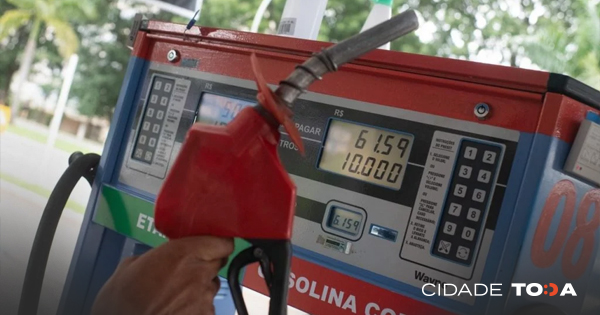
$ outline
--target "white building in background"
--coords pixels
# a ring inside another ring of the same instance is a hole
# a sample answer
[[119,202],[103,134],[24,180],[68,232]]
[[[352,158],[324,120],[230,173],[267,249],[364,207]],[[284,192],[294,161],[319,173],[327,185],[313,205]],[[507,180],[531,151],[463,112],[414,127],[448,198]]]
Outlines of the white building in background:
[[[46,95],[41,85],[50,83],[49,78],[53,78],[48,73],[36,69],[40,73],[37,75],[32,75],[29,81],[23,83],[23,92],[21,96],[21,102],[22,106],[20,116],[13,113],[13,117],[18,117],[39,123],[48,127],[52,118],[58,101],[59,91],[55,90]],[[106,139],[110,125],[110,121],[104,118],[94,117],[91,118],[80,114],[77,110],[77,103],[71,99],[67,104],[59,129],[61,133],[70,135],[77,139],[81,140],[85,139],[103,143]],[[11,86],[13,92],[15,87]],[[37,63],[34,67],[39,66]]]

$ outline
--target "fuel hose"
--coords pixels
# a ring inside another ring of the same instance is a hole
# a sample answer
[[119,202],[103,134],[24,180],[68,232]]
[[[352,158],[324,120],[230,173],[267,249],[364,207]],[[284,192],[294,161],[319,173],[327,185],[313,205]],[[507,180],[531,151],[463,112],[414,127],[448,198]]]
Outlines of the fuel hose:
[[42,285],[50,251],[55,233],[60,219],[66,204],[75,186],[82,177],[86,179],[91,186],[93,182],[100,159],[100,156],[96,154],[83,154],[79,152],[75,152],[69,158],[69,166],[60,178],[52,192],[42,214],[34,240],[27,267],[18,310],[18,315],[33,315],[37,314]]

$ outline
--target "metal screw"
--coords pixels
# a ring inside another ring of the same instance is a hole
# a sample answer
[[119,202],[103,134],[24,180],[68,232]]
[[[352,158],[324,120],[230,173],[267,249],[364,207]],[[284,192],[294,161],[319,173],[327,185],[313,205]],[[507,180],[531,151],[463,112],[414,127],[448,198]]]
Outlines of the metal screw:
[[179,52],[175,50],[170,50],[167,55],[167,58],[169,62],[174,62],[178,61],[179,57]]
[[474,113],[477,118],[481,120],[484,120],[490,113],[490,108],[488,104],[484,103],[478,103],[474,108]]

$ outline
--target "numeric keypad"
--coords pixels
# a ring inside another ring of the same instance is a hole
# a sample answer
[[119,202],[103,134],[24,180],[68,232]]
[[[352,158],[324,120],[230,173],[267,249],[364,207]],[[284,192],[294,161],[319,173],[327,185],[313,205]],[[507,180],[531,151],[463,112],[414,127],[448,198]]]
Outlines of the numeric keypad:
[[135,141],[132,157],[133,159],[144,163],[151,164],[156,151],[165,117],[165,113],[168,107],[168,103],[174,90],[175,80],[159,76],[155,76],[146,104],[141,120],[136,142]]
[[479,238],[484,226],[485,213],[489,205],[496,174],[498,170],[502,154],[502,147],[496,145],[470,140],[462,140],[455,163],[454,170],[448,190],[446,202],[438,224],[438,229],[434,243],[439,245],[434,248],[433,253],[444,258],[464,264],[470,264],[478,246]]

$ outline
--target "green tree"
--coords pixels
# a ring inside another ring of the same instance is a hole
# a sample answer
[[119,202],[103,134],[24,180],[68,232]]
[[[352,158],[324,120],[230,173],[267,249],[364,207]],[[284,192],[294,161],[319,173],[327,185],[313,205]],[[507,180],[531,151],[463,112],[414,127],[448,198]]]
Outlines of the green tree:
[[20,62],[19,73],[16,79],[16,92],[12,99],[12,108],[13,112],[18,113],[20,103],[19,96],[23,82],[27,79],[35,55],[36,49],[42,30],[51,31],[53,42],[58,48],[61,55],[65,58],[77,51],[78,45],[78,39],[76,34],[69,22],[84,17],[88,17],[94,15],[94,10],[93,3],[89,1],[69,0],[8,0],[15,8],[6,11],[0,18],[0,40],[1,40],[17,29],[24,25],[28,25],[28,37],[24,52]]
[[[27,39],[26,35],[22,32],[13,31],[12,34],[7,35],[4,39],[0,40],[0,59],[0,78],[0,104],[8,104],[9,89],[12,77],[18,69],[18,64],[14,62],[18,58],[19,53],[24,47]],[[11,9],[15,7],[5,0],[0,0],[0,12],[4,12]]]
[[551,24],[527,41],[524,46],[526,54],[535,64],[546,70],[559,73],[565,73],[577,78],[600,90],[600,4],[590,1],[585,5],[578,6],[580,18],[572,23],[559,23]]
[[[80,58],[79,63],[69,97],[77,101],[79,113],[89,117],[102,117],[110,119],[119,96],[120,90],[131,52],[126,46],[127,40],[133,21],[132,16],[122,16],[123,12],[118,6],[118,0],[103,1],[103,5],[97,7],[97,17],[75,24],[78,33],[82,40],[78,54]],[[131,8],[138,12],[142,12],[149,18],[166,21],[174,20],[185,21],[169,13],[163,13],[153,14],[147,5],[142,3],[132,4]]]

